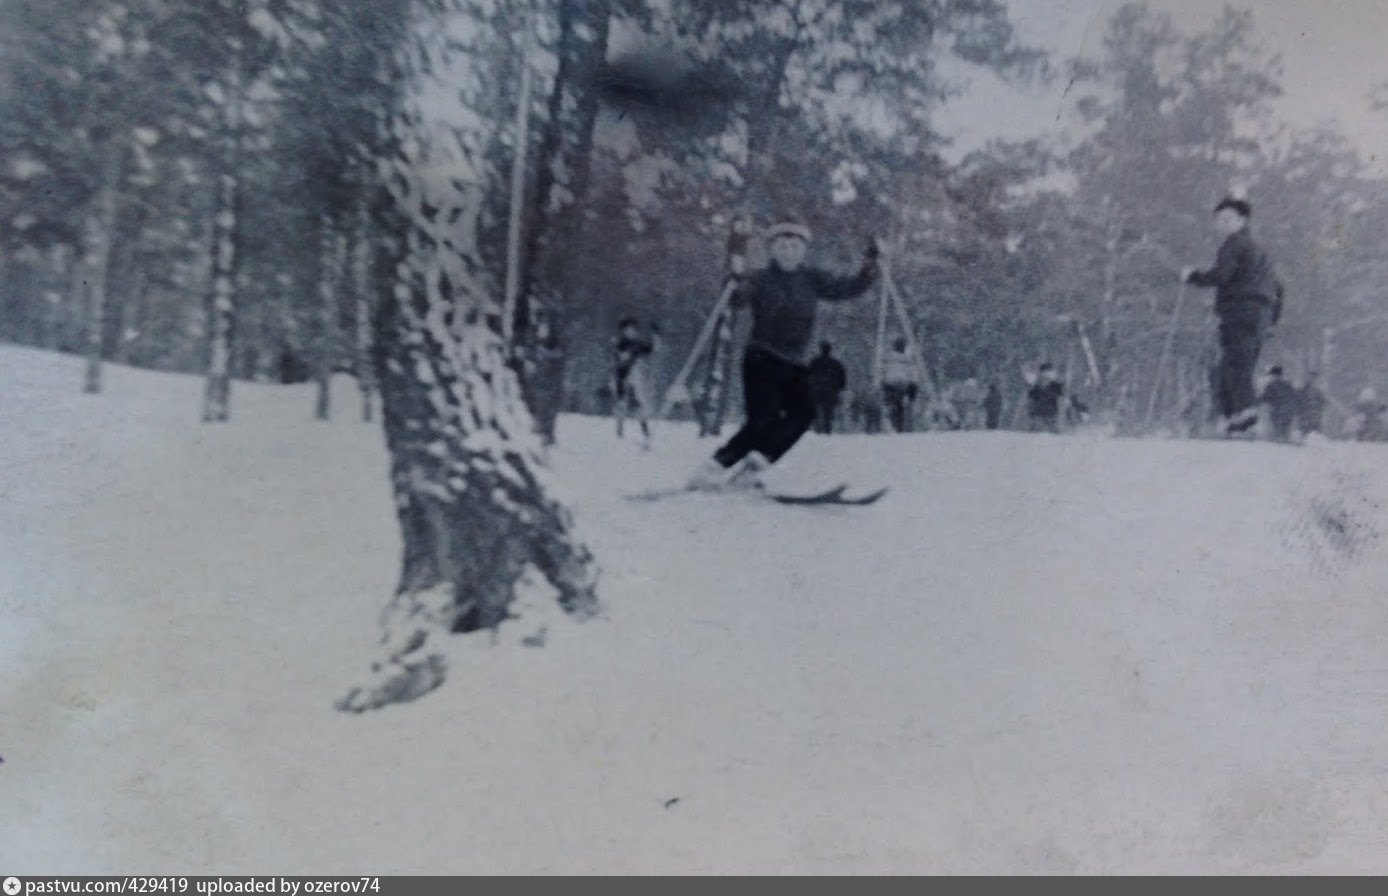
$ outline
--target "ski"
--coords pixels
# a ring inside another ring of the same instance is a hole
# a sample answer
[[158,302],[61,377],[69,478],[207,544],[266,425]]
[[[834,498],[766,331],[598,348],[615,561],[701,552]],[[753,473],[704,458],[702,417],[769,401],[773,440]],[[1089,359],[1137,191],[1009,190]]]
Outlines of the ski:
[[771,492],[760,489],[720,489],[708,490],[677,487],[652,490],[623,496],[626,500],[649,503],[681,495],[707,495],[718,496],[741,495],[769,499],[779,504],[807,506],[865,506],[873,504],[888,492],[888,488],[884,487],[860,496],[846,496],[849,486],[846,482],[824,491],[806,494],[795,494]]
[[884,487],[860,496],[848,497],[843,494],[849,487],[845,484],[822,493],[811,495],[797,495],[775,494],[768,495],[773,500],[782,504],[808,506],[867,506],[875,503],[888,493],[889,487]]
[[848,488],[848,483],[842,483],[834,487],[821,492],[803,495],[776,493],[767,493],[766,496],[779,503],[786,504],[816,504],[831,503],[842,499],[842,495]]

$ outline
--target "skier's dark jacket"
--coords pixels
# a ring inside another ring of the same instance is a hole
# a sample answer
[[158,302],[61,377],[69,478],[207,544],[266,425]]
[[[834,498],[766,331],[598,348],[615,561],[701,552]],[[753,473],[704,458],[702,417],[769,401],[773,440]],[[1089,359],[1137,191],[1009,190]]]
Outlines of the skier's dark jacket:
[[791,363],[803,365],[808,345],[813,338],[818,301],[842,301],[861,295],[877,278],[877,263],[869,257],[854,276],[841,277],[813,268],[803,266],[788,272],[774,262],[748,276],[732,295],[733,307],[750,306],[754,318],[748,346],[760,348]]
[[1265,252],[1255,244],[1246,225],[1225,239],[1218,251],[1214,267],[1206,271],[1193,271],[1187,281],[1195,286],[1216,288],[1215,312],[1223,322],[1231,324],[1249,323],[1258,320],[1265,308],[1271,312],[1270,322],[1276,324],[1280,318],[1284,290]]

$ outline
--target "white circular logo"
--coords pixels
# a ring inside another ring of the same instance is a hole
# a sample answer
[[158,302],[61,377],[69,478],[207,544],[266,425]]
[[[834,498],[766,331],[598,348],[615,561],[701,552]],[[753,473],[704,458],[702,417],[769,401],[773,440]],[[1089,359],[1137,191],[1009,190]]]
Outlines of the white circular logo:
[[12,876],[6,878],[3,882],[3,892],[8,896],[15,896],[21,891],[21,881],[17,878]]

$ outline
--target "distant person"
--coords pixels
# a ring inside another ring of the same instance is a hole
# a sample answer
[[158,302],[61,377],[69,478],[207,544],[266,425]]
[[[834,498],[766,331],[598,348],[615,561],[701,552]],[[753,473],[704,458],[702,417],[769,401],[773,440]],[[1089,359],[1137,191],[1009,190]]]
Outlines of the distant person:
[[898,433],[910,432],[914,405],[919,392],[919,383],[922,377],[918,362],[908,351],[907,339],[898,337],[893,344],[893,349],[883,358],[882,385],[883,401],[893,430]]
[[1029,427],[1032,432],[1049,432],[1056,433],[1060,431],[1059,419],[1064,387],[1051,363],[1045,362],[1039,366],[1037,373],[1026,377],[1029,388],[1027,393]]
[[1303,435],[1322,432],[1324,413],[1327,402],[1327,398],[1321,386],[1318,371],[1308,372],[1298,394],[1297,425]]
[[1088,405],[1076,395],[1071,394],[1065,405],[1065,416],[1067,424],[1071,427],[1077,427],[1088,421],[1090,410]]
[[1249,430],[1257,421],[1257,396],[1253,373],[1267,332],[1279,321],[1284,290],[1266,253],[1254,242],[1249,232],[1250,206],[1245,199],[1230,197],[1219,202],[1215,209],[1215,227],[1224,239],[1218,251],[1215,265],[1208,270],[1184,269],[1181,274],[1182,281],[1196,286],[1216,288],[1214,310],[1219,320],[1220,360],[1216,403],[1224,431],[1231,434]]
[[1376,390],[1371,386],[1366,386],[1359,395],[1355,407],[1357,424],[1354,435],[1357,441],[1384,441],[1386,436],[1384,418],[1386,408],[1384,403],[1379,397]]
[[311,378],[312,374],[308,364],[295,351],[288,343],[282,345],[278,362],[279,372],[279,379],[282,384],[296,384],[306,382]]
[[955,385],[952,391],[951,398],[959,428],[965,430],[973,430],[983,427],[985,420],[985,413],[983,408],[984,390],[976,378],[970,377]]
[[533,405],[532,410],[538,432],[544,445],[551,446],[555,444],[557,420],[564,401],[565,355],[560,339],[546,328],[542,327],[532,354],[529,376],[533,379],[535,387],[531,392]]
[[997,430],[1000,426],[1004,404],[1003,393],[996,382],[989,382],[983,402],[983,406],[985,418],[985,425],[988,430]]
[[864,434],[880,434],[882,426],[882,408],[880,396],[875,390],[863,389],[855,392],[850,403],[850,416]]
[[1259,401],[1268,406],[1272,439],[1279,442],[1291,442],[1292,427],[1297,415],[1298,393],[1291,383],[1285,379],[1282,367],[1276,365],[1270,369],[1268,382],[1264,387]]
[[627,317],[619,322],[619,332],[614,344],[614,407],[617,437],[622,439],[625,419],[628,414],[634,414],[638,420],[645,449],[651,446],[651,433],[649,421],[654,405],[649,359],[657,348],[659,331],[655,323],[651,324],[649,337],[642,337],[635,318]]
[[821,434],[832,434],[834,419],[840,402],[840,398],[847,385],[846,370],[840,361],[832,355],[832,344],[826,341],[820,344],[820,352],[809,365],[809,386],[815,406],[815,418],[814,431]]

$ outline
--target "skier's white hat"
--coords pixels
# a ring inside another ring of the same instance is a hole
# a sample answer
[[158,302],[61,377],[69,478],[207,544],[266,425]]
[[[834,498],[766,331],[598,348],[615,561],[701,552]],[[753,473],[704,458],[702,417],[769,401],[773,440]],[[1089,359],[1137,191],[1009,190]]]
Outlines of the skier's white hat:
[[808,243],[811,238],[811,232],[805,225],[792,221],[783,221],[773,225],[767,229],[765,237],[768,242],[772,241],[781,236],[790,236],[798,238]]

